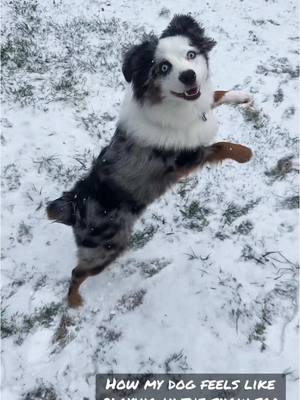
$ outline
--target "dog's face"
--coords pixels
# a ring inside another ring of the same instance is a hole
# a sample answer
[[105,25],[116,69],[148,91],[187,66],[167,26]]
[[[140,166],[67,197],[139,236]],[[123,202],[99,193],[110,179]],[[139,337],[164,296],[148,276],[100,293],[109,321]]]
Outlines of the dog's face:
[[148,37],[142,44],[134,46],[126,53],[123,66],[123,72],[126,80],[132,83],[133,91],[136,99],[143,102],[147,99],[151,103],[158,103],[164,101],[190,101],[197,100],[201,95],[201,87],[208,77],[208,54],[215,44],[213,40],[204,36],[204,30],[192,17],[183,15],[174,17],[167,29],[164,31],[159,39],[154,36]]
[[201,84],[208,78],[208,66],[205,56],[201,54],[198,48],[191,44],[188,38],[183,36],[174,36],[161,39],[158,44],[155,54],[156,66],[156,78],[160,88],[163,99],[174,98],[189,101],[195,100],[201,96]]

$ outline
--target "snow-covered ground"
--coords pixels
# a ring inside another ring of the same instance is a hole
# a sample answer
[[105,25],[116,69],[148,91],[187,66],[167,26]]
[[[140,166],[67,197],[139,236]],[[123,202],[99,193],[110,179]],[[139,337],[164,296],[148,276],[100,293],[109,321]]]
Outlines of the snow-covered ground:
[[[298,194],[297,93],[299,42],[297,1],[265,0],[180,1],[164,0],[64,0],[43,1],[33,0],[6,1],[2,9],[2,72],[3,76],[2,141],[2,389],[3,400],[94,399],[94,377],[97,372],[283,372],[287,374],[288,400],[297,400],[299,354],[297,293],[298,279]],[[211,68],[215,87],[221,89],[237,88],[252,92],[256,103],[256,111],[225,107],[217,110],[220,125],[219,138],[245,144],[254,150],[255,156],[250,163],[243,165],[226,162],[221,166],[207,168],[183,182],[150,207],[136,227],[131,249],[105,271],[82,286],[86,306],[76,311],[67,309],[65,299],[71,270],[75,265],[75,247],[70,227],[49,223],[45,215],[45,204],[69,188],[86,170],[113,133],[124,89],[120,65],[122,49],[129,43],[137,42],[145,32],[161,32],[174,14],[189,12],[201,21],[218,44],[211,54]]]

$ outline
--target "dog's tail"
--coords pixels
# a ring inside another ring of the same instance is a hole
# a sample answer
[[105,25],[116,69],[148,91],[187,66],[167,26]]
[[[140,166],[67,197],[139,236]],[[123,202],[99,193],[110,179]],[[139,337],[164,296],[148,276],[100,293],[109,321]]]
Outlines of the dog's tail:
[[74,196],[69,192],[65,192],[62,197],[48,203],[46,210],[48,218],[51,220],[71,226],[75,224],[75,215]]

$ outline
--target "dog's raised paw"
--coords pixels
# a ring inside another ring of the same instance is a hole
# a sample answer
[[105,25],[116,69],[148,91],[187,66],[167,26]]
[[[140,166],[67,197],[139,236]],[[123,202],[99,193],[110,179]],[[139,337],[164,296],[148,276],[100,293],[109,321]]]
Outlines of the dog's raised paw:
[[237,144],[230,144],[229,148],[229,152],[231,152],[231,158],[240,163],[244,163],[248,162],[252,158],[253,154],[252,150],[249,147]]
[[233,104],[240,104],[244,106],[242,107],[249,107],[253,106],[254,102],[254,100],[251,94],[247,93],[248,92],[238,91],[233,90],[228,92],[227,92],[225,96],[226,96],[226,102]]

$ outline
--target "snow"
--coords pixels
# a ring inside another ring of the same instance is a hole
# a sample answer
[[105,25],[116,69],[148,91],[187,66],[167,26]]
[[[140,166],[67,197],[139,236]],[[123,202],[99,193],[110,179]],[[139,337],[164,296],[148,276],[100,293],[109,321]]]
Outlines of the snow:
[[[3,82],[2,133],[2,394],[4,399],[93,399],[96,372],[210,372],[287,373],[287,400],[298,399],[299,357],[299,322],[297,295],[299,262],[298,243],[298,141],[298,45],[297,6],[295,1],[259,0],[252,2],[233,0],[207,2],[159,0],[136,1],[56,0],[52,2],[29,0],[2,6],[4,56],[2,64]],[[216,89],[237,89],[251,92],[255,100],[256,112],[226,105],[216,111],[220,125],[219,138],[249,145],[256,155],[250,163],[243,165],[227,162],[220,166],[205,169],[177,186],[149,208],[137,225],[131,249],[105,271],[82,286],[85,305],[81,310],[68,310],[65,300],[70,274],[76,262],[72,232],[68,227],[50,223],[45,217],[45,204],[70,188],[112,136],[125,88],[120,66],[122,47],[138,42],[144,32],[161,32],[175,13],[188,13],[203,23],[207,31],[218,43],[211,55],[211,70]],[[282,165],[276,164],[285,157],[291,157]]]

